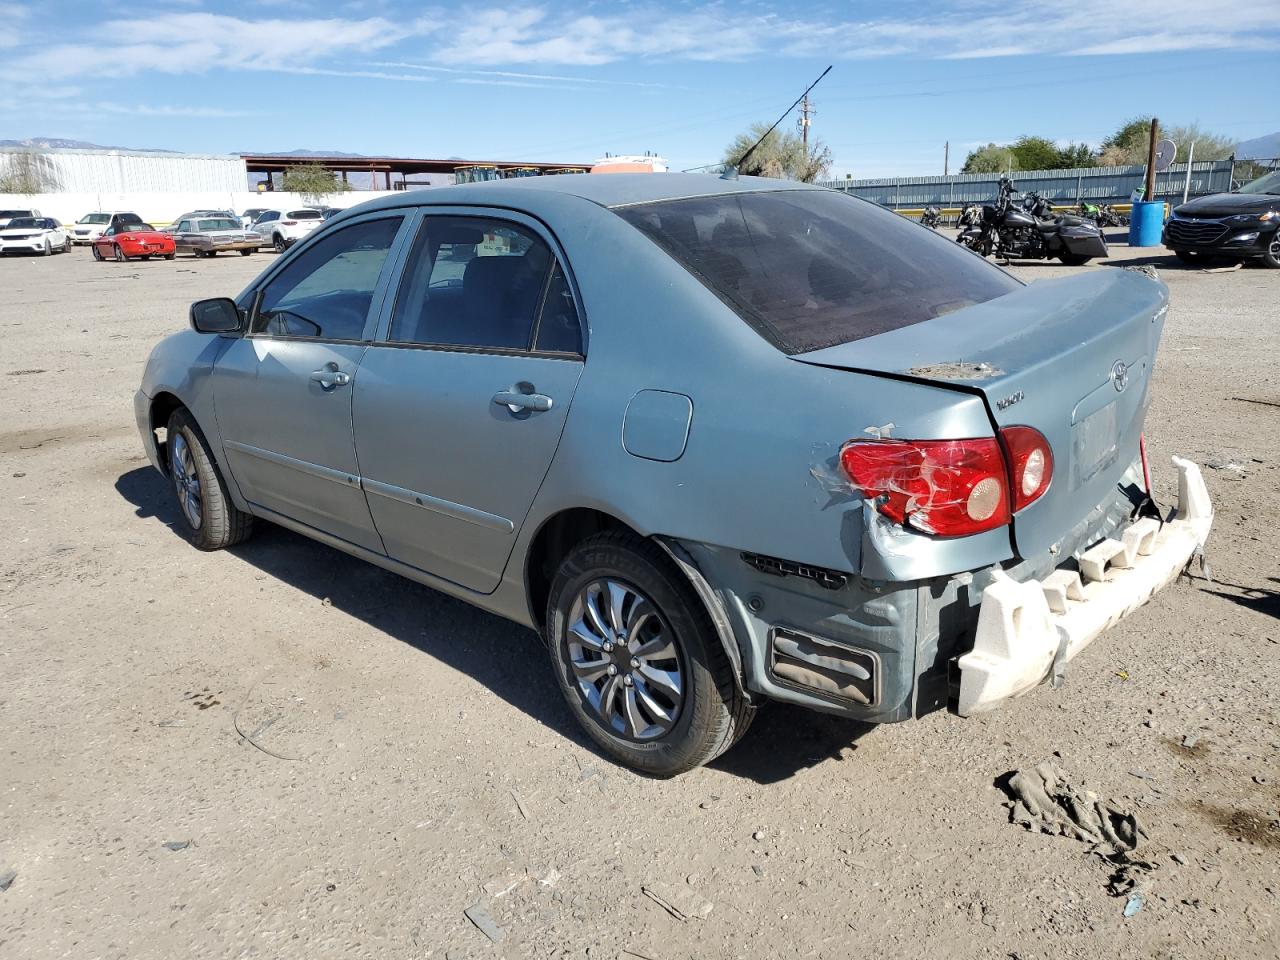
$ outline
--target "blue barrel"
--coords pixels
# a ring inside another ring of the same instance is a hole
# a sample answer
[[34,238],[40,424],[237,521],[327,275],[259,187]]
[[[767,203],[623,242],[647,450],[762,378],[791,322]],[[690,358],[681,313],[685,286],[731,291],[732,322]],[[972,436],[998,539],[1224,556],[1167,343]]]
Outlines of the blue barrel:
[[1142,202],[1144,201],[1133,202],[1129,231],[1129,247],[1151,247],[1160,245],[1165,215],[1166,202],[1160,201]]

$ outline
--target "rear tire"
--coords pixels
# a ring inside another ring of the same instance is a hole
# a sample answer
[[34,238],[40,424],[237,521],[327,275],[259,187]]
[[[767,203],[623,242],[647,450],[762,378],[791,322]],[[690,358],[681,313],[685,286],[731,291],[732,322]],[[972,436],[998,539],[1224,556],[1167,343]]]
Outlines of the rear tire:
[[170,478],[181,517],[178,524],[192,544],[202,550],[211,551],[231,546],[246,539],[252,531],[253,516],[239,510],[230,499],[224,482],[209,450],[207,442],[194,419],[185,408],[179,408],[170,417],[167,427],[166,453]]
[[171,261],[175,259],[177,253],[164,254],[164,259]]
[[97,261],[103,261],[104,258],[100,250],[95,243],[91,248],[93,258]]
[[736,743],[755,714],[739,690],[730,664],[706,609],[685,579],[656,544],[628,533],[607,532],[586,539],[571,550],[555,575],[548,600],[546,638],[558,684],[572,713],[596,744],[617,761],[640,772],[659,777],[673,777],[710,761]]
[[1092,258],[1087,255],[1069,253],[1064,251],[1057,256],[1064,265],[1071,266],[1077,266],[1085,264]]

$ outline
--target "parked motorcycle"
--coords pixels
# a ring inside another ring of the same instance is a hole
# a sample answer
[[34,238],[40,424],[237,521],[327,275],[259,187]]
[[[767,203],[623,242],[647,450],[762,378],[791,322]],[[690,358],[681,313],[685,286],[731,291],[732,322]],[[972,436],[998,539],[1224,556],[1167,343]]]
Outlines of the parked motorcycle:
[[1129,218],[1115,211],[1111,205],[1099,205],[1088,203],[1082,200],[1079,204],[1079,215],[1083,218],[1093,221],[1101,227],[1119,227],[1128,226]]
[[1025,195],[1022,204],[1022,209],[1040,219],[1052,219],[1056,216],[1051,201],[1033,190]]
[[1108,251],[1104,236],[1096,225],[1074,216],[1061,216],[1051,220],[1041,219],[1018,207],[1013,200],[1018,194],[1009,178],[1001,177],[996,203],[982,206],[980,223],[963,228],[957,241],[986,256],[994,255],[1004,259],[1058,259],[1066,265],[1080,265],[1095,257],[1107,256]]
[[930,205],[925,208],[919,222],[923,225],[936,230],[941,223],[941,209],[934,205]]
[[979,236],[979,232],[969,229],[980,227],[982,222],[982,207],[975,203],[968,203],[962,209],[957,222],[959,232],[956,239],[958,243],[973,249],[972,243]]

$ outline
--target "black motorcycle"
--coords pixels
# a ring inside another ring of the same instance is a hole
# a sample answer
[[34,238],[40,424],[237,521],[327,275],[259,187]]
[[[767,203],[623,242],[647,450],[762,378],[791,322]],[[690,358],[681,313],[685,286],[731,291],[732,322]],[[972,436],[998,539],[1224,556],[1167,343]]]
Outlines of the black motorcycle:
[[1106,256],[1108,252],[1105,239],[1098,227],[1075,216],[1060,216],[1053,219],[1042,219],[1016,205],[1013,198],[1018,194],[1009,178],[1001,177],[996,203],[982,206],[980,222],[963,228],[956,240],[983,255],[1006,259],[1058,259],[1066,265],[1081,265],[1096,257]]
[[935,230],[940,225],[942,218],[940,208],[934,205],[929,205],[925,209],[920,219],[921,224]]

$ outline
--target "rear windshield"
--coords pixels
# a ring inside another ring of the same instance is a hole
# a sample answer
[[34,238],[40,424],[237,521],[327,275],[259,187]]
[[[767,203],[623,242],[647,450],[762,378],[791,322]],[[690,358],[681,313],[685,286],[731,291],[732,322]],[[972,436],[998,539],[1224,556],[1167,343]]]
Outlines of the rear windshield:
[[833,191],[795,190],[714,196],[644,204],[617,209],[618,214],[640,229],[730,306],[759,333],[787,354],[803,353],[888,332],[1001,296],[1021,286],[1010,276],[954,242],[880,207]]
[[323,219],[320,211],[312,209],[291,211],[286,214],[287,218],[297,220],[308,220]]
[[239,222],[230,219],[220,218],[214,219],[202,219],[198,221],[197,231],[211,231],[240,230],[241,226]]

